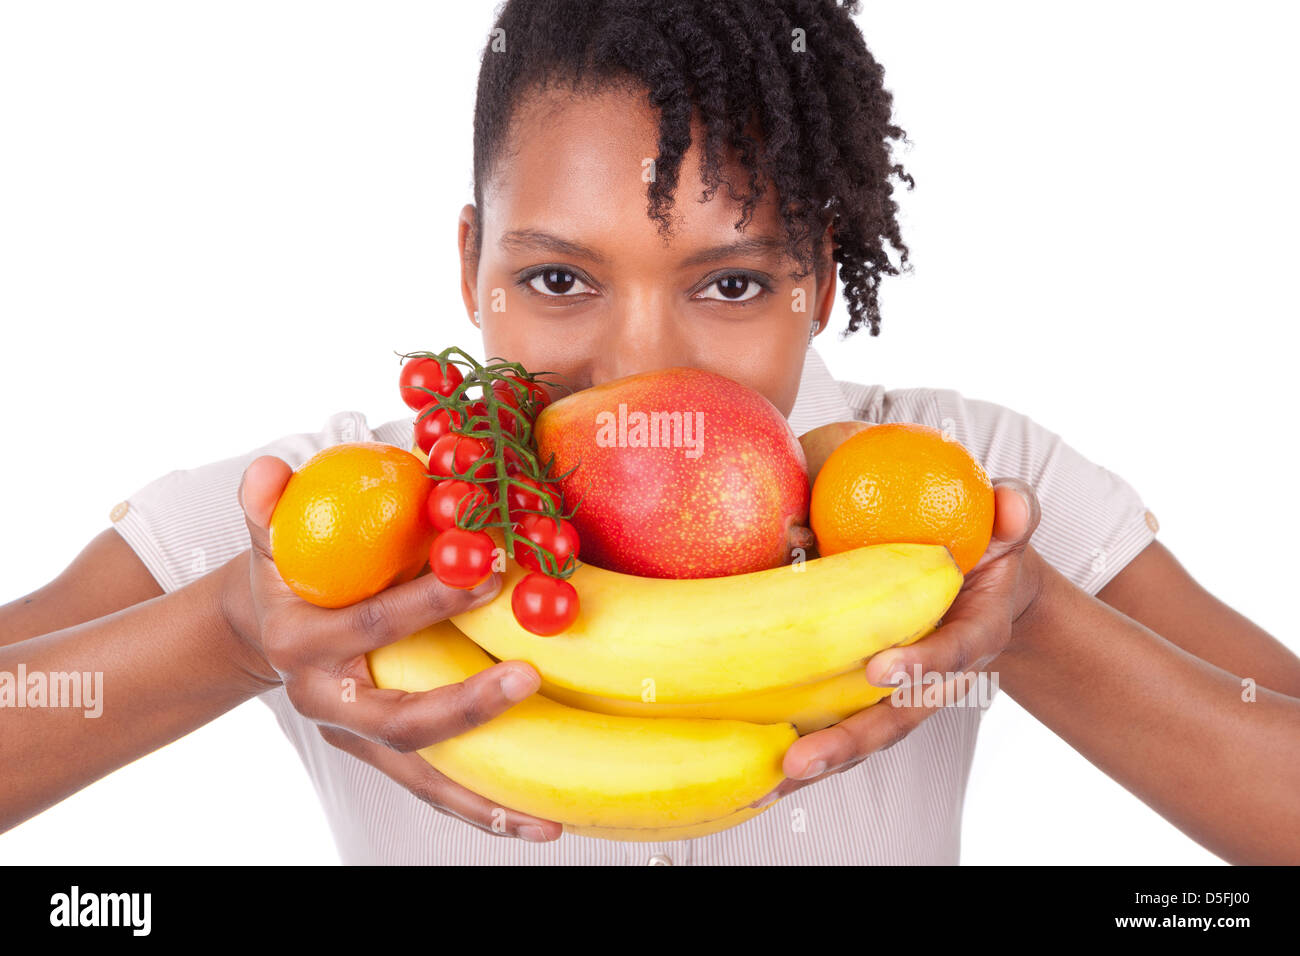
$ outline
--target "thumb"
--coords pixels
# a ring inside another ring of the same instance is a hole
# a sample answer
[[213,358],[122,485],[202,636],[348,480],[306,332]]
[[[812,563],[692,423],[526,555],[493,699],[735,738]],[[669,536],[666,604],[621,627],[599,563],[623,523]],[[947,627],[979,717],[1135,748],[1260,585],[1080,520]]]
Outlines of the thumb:
[[275,456],[261,456],[250,463],[244,472],[239,489],[238,497],[245,516],[246,524],[250,537],[254,558],[271,559],[269,524],[276,505],[293,471],[287,463]]
[[1032,486],[1019,478],[1000,478],[994,480],[995,514],[992,535],[988,548],[974,570],[997,559],[1010,552],[1022,549],[1027,545],[1041,518],[1041,509],[1037,495]]

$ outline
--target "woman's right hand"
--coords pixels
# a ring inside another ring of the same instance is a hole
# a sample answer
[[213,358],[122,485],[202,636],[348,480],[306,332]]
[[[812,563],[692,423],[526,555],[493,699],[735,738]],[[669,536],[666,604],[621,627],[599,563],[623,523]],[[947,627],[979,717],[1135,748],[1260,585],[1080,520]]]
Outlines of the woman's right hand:
[[324,740],[378,769],[435,808],[491,833],[538,842],[557,839],[563,826],[499,806],[442,776],[415,751],[476,727],[534,693],[541,684],[538,673],[525,662],[501,662],[458,684],[416,693],[374,687],[365,653],[494,598],[500,589],[500,575],[494,572],[487,582],[470,592],[446,587],[429,573],[345,608],[326,609],[307,603],[288,590],[269,553],[269,519],[293,470],[284,460],[262,455],[245,469],[239,494],[251,540],[248,577],[230,575],[222,603],[232,628],[278,677],[296,711],[315,723]]

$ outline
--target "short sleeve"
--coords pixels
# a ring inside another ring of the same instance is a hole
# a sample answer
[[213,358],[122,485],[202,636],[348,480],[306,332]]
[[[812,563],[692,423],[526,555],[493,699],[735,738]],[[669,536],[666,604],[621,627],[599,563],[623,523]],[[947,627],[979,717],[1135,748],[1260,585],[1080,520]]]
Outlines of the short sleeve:
[[1055,433],[1025,415],[993,402],[968,398],[953,390],[916,388],[884,392],[879,421],[913,421],[930,425],[950,435],[980,461],[991,479],[1016,477],[1033,486],[1039,498],[1042,515],[1030,543],[1048,562],[1087,594],[1095,595],[1154,539],[1159,525],[1136,490],[1120,476],[1083,456]]
[[346,441],[393,441],[385,427],[372,432],[361,412],[345,411],[331,416],[320,431],[285,436],[241,455],[189,469],[174,470],[150,482],[114,506],[109,515],[115,529],[134,550],[165,592],[175,591],[225,563],[249,547],[249,535],[237,496],[244,469],[262,454],[278,456],[295,469],[320,450]]

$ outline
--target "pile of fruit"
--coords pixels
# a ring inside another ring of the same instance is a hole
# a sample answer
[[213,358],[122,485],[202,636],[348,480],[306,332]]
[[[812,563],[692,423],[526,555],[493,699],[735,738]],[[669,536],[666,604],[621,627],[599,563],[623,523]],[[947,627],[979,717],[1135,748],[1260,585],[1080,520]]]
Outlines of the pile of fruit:
[[481,726],[420,751],[445,776],[505,807],[562,822],[569,832],[618,840],[672,840],[704,835],[739,824],[765,809],[751,806],[781,783],[783,754],[796,737],[838,722],[891,693],[867,683],[862,662],[884,648],[916,641],[934,630],[991,539],[994,492],[982,468],[960,445],[921,425],[840,423],[797,438],[766,398],[722,376],[695,369],[668,369],[604,384],[550,402],[542,378],[513,363],[481,365],[459,349],[407,354],[400,381],[405,400],[417,412],[412,452],[371,442],[337,446],[320,453],[292,476],[272,518],[272,552],[285,582],[305,600],[341,607],[428,570],[449,586],[473,588],[496,568],[504,573],[499,597],[368,655],[375,686],[419,692],[461,681],[499,660],[528,660],[544,678],[541,692]]
[[513,612],[519,623],[537,635],[559,634],[573,622],[579,612],[579,596],[566,579],[576,570],[579,540],[556,484],[561,478],[539,461],[533,437],[535,422],[551,400],[540,379],[517,363],[481,365],[466,353],[454,347],[443,352],[406,354],[400,380],[403,399],[415,411],[414,444],[435,483],[428,499],[427,513],[436,532],[428,562],[434,574],[449,587],[472,589],[489,577],[502,544],[507,555],[529,571],[510,591]]

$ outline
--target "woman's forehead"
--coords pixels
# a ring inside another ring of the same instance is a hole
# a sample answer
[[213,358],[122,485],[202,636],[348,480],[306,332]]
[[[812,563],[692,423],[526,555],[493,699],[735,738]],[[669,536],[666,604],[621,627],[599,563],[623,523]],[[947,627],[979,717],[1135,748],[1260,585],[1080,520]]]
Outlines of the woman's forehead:
[[[700,171],[704,128],[698,119],[693,123],[691,148],[683,155],[674,196],[672,241],[666,246],[658,223],[647,214],[647,184],[658,172],[653,163],[659,151],[659,114],[640,93],[612,88],[586,94],[555,88],[526,96],[514,115],[509,143],[484,190],[483,231],[485,251],[514,233],[543,233],[568,238],[596,250],[682,253],[744,239],[777,239],[781,234],[776,196],[769,185],[742,234],[735,229],[743,208],[722,187],[706,202],[698,202],[706,189]],[[732,155],[727,157],[721,170],[723,177],[742,189],[749,176]]]

